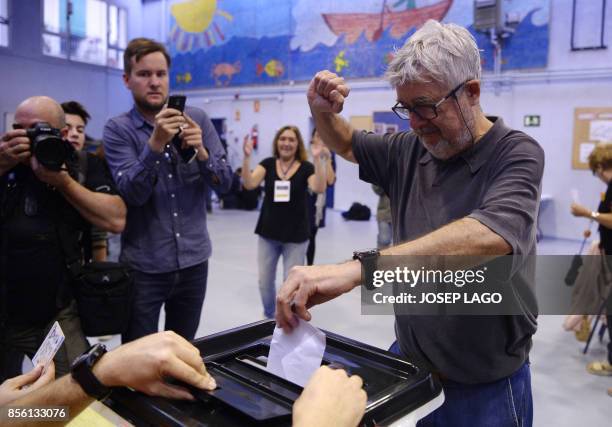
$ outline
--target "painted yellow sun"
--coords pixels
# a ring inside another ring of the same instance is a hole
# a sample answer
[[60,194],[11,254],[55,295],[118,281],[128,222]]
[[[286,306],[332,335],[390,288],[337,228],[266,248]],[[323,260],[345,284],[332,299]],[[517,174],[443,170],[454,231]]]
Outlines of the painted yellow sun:
[[217,8],[217,0],[191,0],[185,2],[173,4],[170,11],[175,20],[175,24],[170,32],[170,39],[175,45],[179,51],[188,51],[197,49],[203,47],[209,47],[224,40],[225,36],[215,19],[217,15],[231,22],[234,17],[230,14]]

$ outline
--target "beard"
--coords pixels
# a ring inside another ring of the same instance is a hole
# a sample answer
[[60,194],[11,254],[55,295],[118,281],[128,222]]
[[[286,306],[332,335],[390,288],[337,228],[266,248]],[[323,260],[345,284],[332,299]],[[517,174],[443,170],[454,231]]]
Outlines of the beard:
[[161,101],[157,103],[152,103],[143,98],[138,98],[134,97],[134,101],[136,105],[139,109],[144,111],[153,113],[157,113],[161,111],[167,100],[167,97]]
[[471,148],[475,143],[473,135],[475,128],[476,119],[473,113],[470,109],[465,107],[462,110],[460,106],[461,122],[463,125],[458,136],[451,141],[447,139],[443,138],[439,128],[440,138],[436,144],[427,144],[424,139],[420,138],[423,145],[435,159],[444,161],[448,160]]
[[467,127],[465,127],[459,137],[453,143],[446,139],[440,138],[436,144],[428,144],[421,138],[421,143],[434,158],[445,161],[457,155],[470,148],[473,144],[472,137]]

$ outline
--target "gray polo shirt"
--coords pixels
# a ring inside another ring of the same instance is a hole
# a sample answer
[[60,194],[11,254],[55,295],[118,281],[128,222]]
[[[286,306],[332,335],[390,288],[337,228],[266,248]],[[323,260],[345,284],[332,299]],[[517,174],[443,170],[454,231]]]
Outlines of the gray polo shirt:
[[[390,197],[394,242],[400,243],[416,239],[453,221],[466,217],[476,219],[506,240],[511,246],[515,255],[535,255],[536,225],[544,162],[544,152],[537,142],[522,132],[507,128],[501,118],[489,117],[495,124],[475,146],[451,160],[441,161],[432,157],[413,132],[403,132],[381,136],[365,132],[353,133],[352,149],[360,168],[360,179],[381,186]],[[493,381],[511,375],[527,360],[531,344],[531,337],[536,330],[536,313],[527,309],[523,316],[396,316],[396,333],[401,350],[411,359],[435,371],[452,380],[464,383],[481,383]]]

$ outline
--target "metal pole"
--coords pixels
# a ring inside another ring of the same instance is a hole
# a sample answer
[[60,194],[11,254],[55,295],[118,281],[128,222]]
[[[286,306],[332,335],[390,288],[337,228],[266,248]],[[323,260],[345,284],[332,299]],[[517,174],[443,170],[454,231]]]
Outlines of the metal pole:
[[604,41],[605,25],[606,13],[606,1],[608,0],[603,0],[602,5],[601,25],[600,42],[600,46],[601,48],[605,48]]
[[571,50],[575,50],[574,41],[575,29],[576,9],[576,0],[572,0],[572,10],[571,31]]
[[66,32],[67,54],[67,59],[69,59],[70,60],[72,56],[71,53],[72,48],[71,43],[71,31],[70,22],[71,16],[73,13],[73,4],[71,0],[67,0],[66,22]]

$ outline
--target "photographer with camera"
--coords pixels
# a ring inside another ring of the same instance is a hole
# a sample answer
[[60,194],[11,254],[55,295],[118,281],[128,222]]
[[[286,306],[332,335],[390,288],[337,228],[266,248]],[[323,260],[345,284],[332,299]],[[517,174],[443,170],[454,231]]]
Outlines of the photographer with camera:
[[[56,369],[59,375],[68,372],[68,362],[86,349],[87,343],[82,333],[70,287],[72,275],[68,267],[74,267],[79,261],[71,262],[69,258],[82,253],[81,238],[90,225],[116,233],[121,232],[125,226],[126,208],[121,198],[116,195],[111,177],[101,168],[89,168],[83,185],[79,183],[78,175],[79,171],[78,159],[72,146],[65,139],[68,131],[62,107],[51,98],[39,96],[25,99],[15,111],[15,125],[0,139],[0,380],[20,373],[22,355],[33,356],[53,323],[57,320],[67,338],[55,357]],[[92,187],[92,183],[103,184]]]

